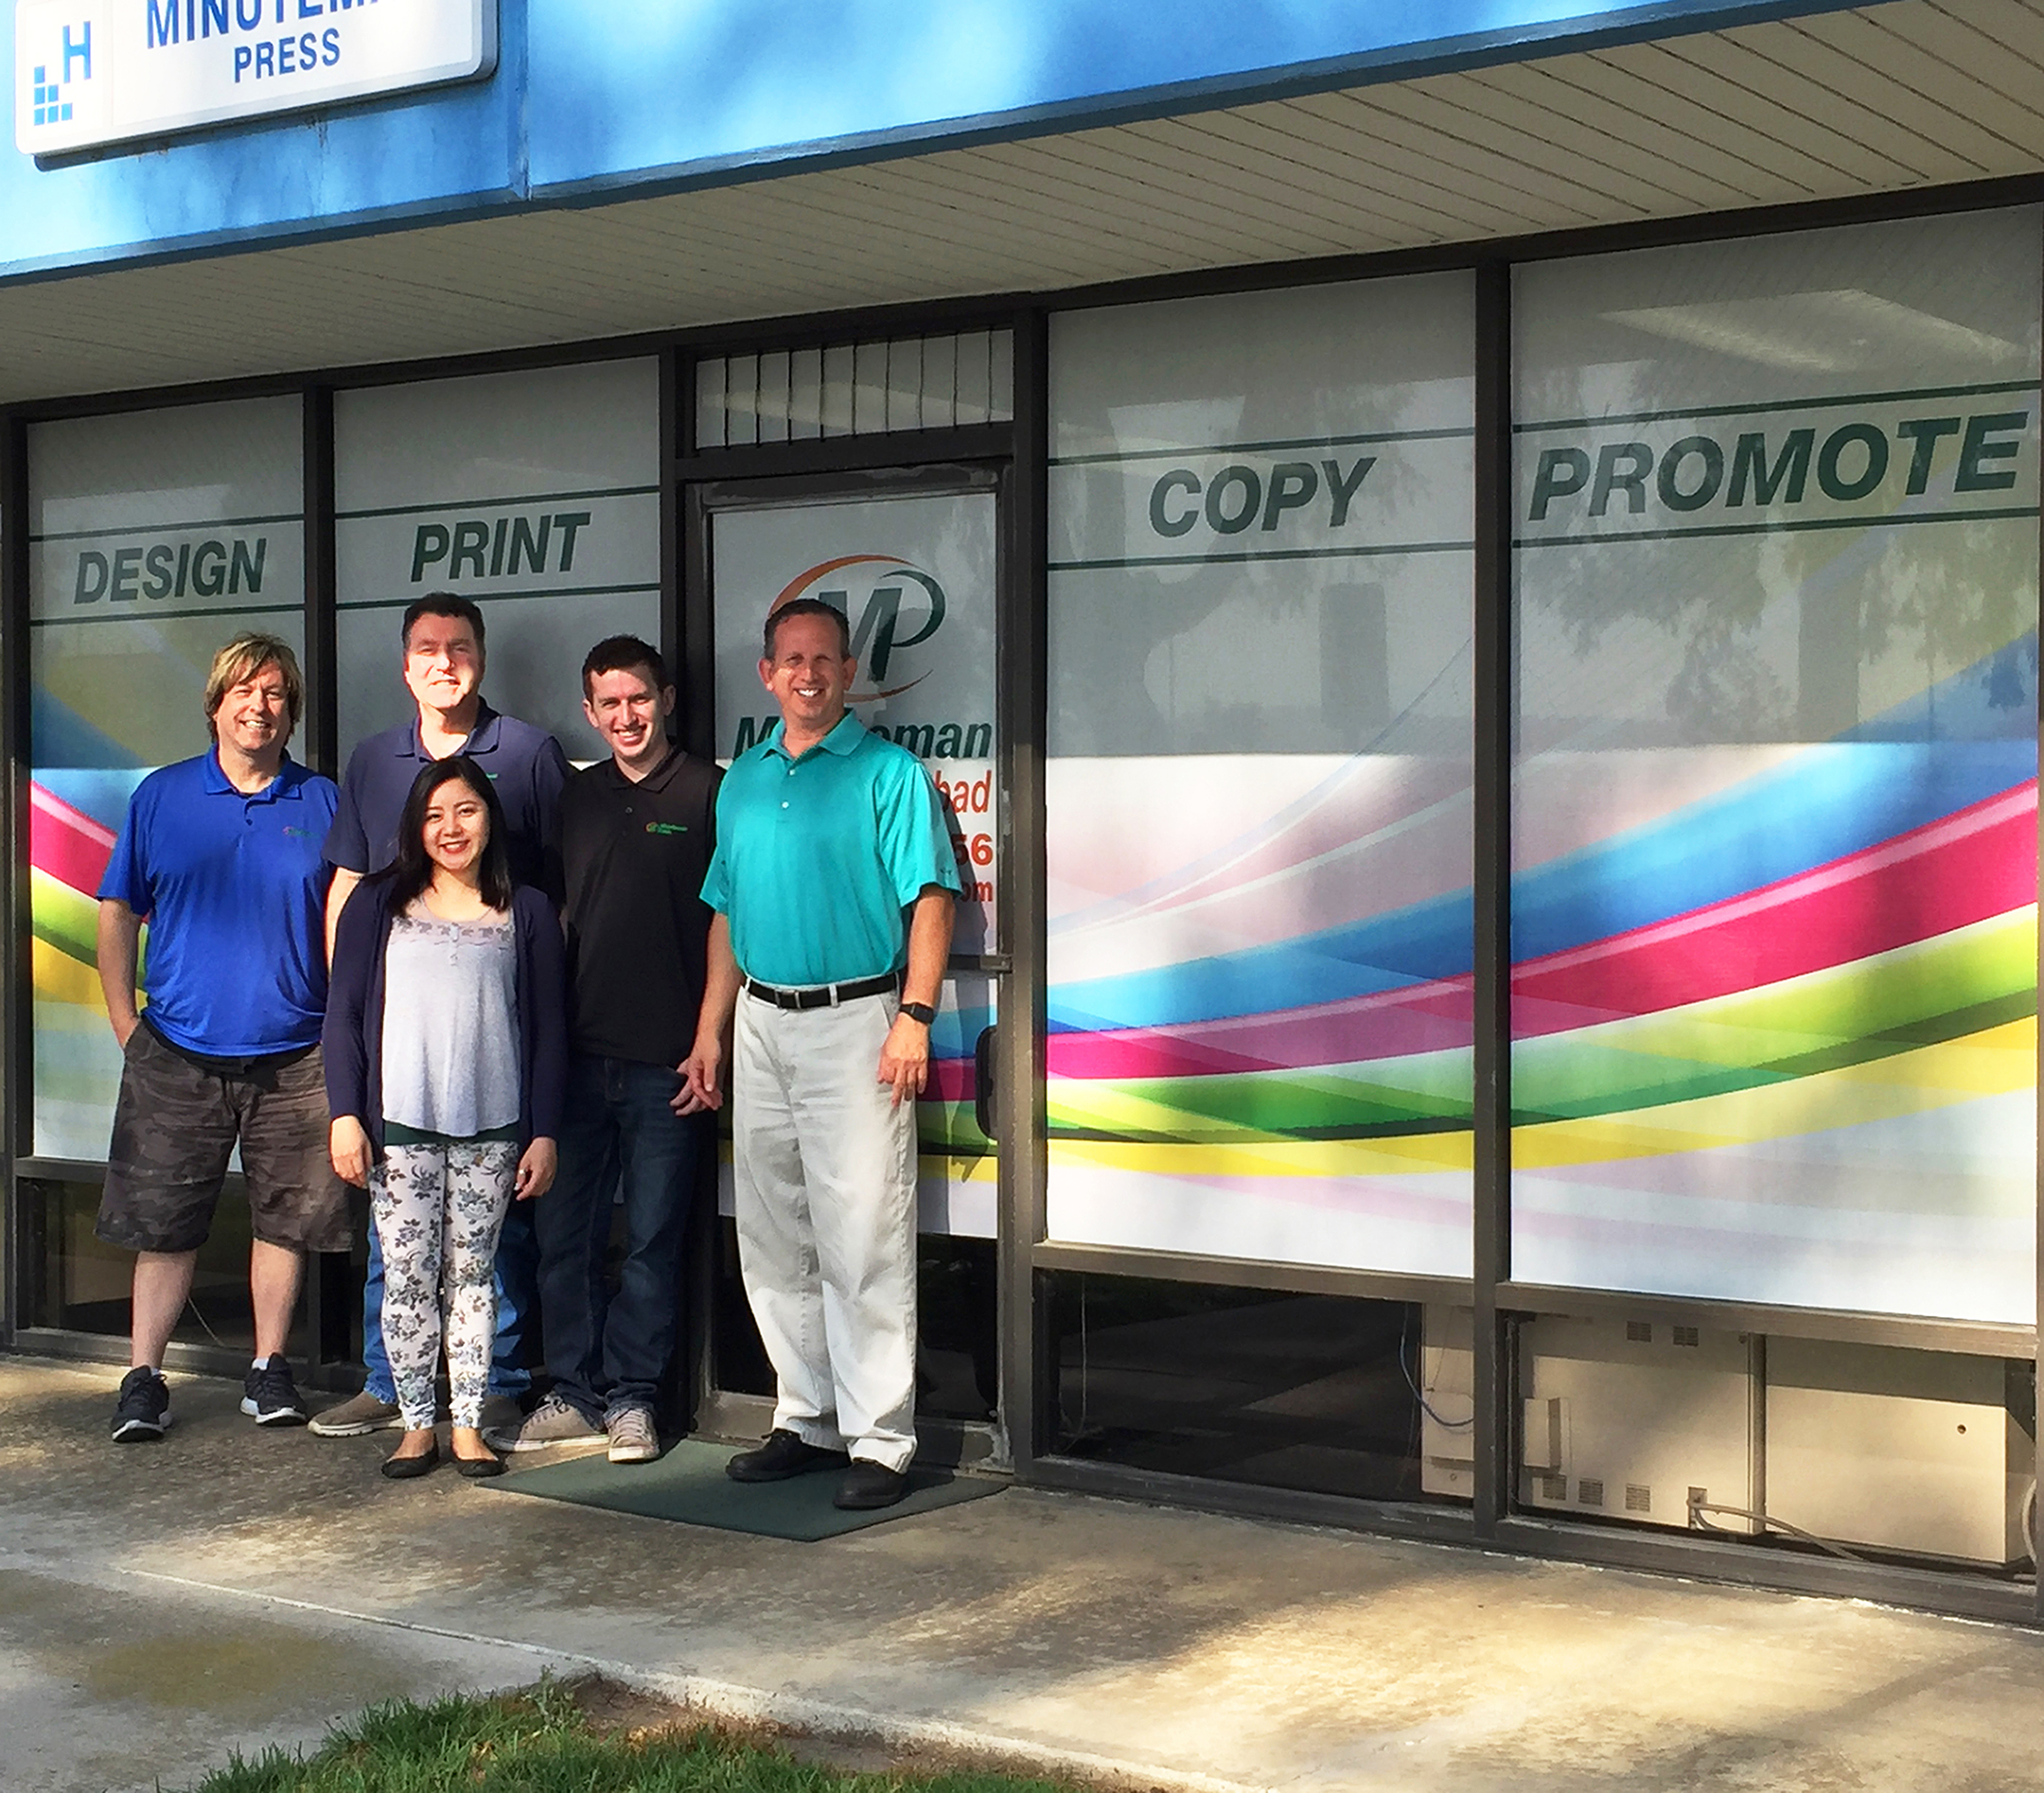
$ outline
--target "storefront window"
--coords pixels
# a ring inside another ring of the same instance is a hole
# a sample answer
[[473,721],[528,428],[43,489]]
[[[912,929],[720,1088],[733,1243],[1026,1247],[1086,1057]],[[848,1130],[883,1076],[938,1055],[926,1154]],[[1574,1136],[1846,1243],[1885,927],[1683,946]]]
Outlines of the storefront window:
[[1061,1455],[1173,1474],[1379,1500],[1461,1495],[1437,1460],[1436,1416],[1459,1408],[1447,1424],[1469,1428],[1468,1398],[1423,1380],[1445,1354],[1425,1334],[1421,1309],[1403,1303],[1061,1273],[1048,1277],[1045,1307],[1055,1381],[1053,1448]]
[[104,1161],[120,1068],[95,966],[96,891],[132,791],[150,770],[208,747],[203,689],[214,651],[238,629],[276,633],[303,652],[302,411],[294,397],[180,408],[36,426],[29,431],[31,738],[29,835],[34,982],[33,1153],[44,1158]]
[[1515,292],[1517,755],[1513,794],[1513,1275],[1527,1282],[2026,1324],[2035,1295],[2039,214],[2025,211],[1900,222],[1540,265],[1521,271]]
[[1051,333],[1048,834],[1048,1233],[1059,1240],[1456,1276],[1471,1274],[1472,286],[1464,275],[1440,275],[1061,315]]
[[344,758],[363,736],[406,721],[416,712],[401,678],[400,615],[413,599],[443,589],[477,600],[488,624],[485,696],[499,710],[553,730],[573,761],[588,762],[604,751],[582,715],[578,669],[590,646],[621,632],[660,643],[659,410],[656,363],[633,360],[345,392],[335,396],[340,751]]

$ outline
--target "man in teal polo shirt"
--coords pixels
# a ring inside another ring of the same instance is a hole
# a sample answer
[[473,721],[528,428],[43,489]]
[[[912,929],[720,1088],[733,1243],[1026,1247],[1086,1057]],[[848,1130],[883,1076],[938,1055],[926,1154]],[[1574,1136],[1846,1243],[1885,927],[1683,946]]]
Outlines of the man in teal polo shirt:
[[694,1097],[720,1106],[724,1040],[736,1020],[731,1052],[736,1217],[743,1280],[779,1386],[772,1433],[763,1446],[731,1458],[728,1470],[738,1481],[773,1481],[827,1466],[844,1467],[835,1503],[860,1510],[900,1501],[915,1448],[916,1255],[916,1100],[927,1079],[930,1025],[949,950],[959,877],[939,796],[920,761],[850,714],[846,697],[856,670],[843,613],[815,599],[795,599],[768,615],[759,676],[781,708],[782,723],[730,767],[717,800],[717,844],[701,894],[714,912],[705,993],[694,1048],[680,1068]]

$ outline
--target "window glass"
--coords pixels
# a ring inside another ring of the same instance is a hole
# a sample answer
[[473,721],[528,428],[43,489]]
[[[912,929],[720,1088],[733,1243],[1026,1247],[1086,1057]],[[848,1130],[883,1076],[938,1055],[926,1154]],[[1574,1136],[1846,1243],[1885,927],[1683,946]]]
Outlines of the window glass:
[[2035,1478],[2035,1365],[2028,1362],[1744,1332],[1672,1322],[1663,1314],[1577,1316],[1524,1315],[1516,1327],[1518,1393],[1523,1397],[1515,1502],[1537,1514],[1738,1538],[1756,1548],[1969,1564],[2009,1574],[2029,1557],[2028,1509]]
[[696,448],[739,447],[836,436],[950,428],[1012,420],[1013,334],[999,329],[704,359],[695,369]]
[[32,1146],[37,1156],[104,1161],[120,1066],[95,969],[96,892],[132,791],[150,770],[208,749],[203,689],[214,651],[240,629],[273,631],[303,654],[302,423],[298,399],[283,398],[188,407],[40,425],[29,431],[31,763],[29,823],[35,1051]]
[[1515,291],[1517,754],[1513,792],[1513,1271],[1524,1281],[2026,1323],[2034,1310],[2039,298],[2037,212],[1934,219],[1600,257],[1523,269]]
[[1057,1239],[1465,1276],[1471,1270],[1472,286],[1460,273],[1060,315],[1052,329],[1048,815],[1049,1232]]
[[[925,762],[945,804],[962,890],[951,940],[954,961],[996,951],[996,847],[1000,832],[995,723],[997,501],[990,490],[836,502],[786,503],[717,511],[710,519],[716,637],[715,730],[718,757],[727,764],[772,730],[780,712],[758,675],[766,616],[781,598],[817,597],[845,614],[859,669],[849,701],[861,724],[907,747]],[[925,1233],[992,1239],[996,1230],[997,1169],[991,1145],[977,1124],[976,1047],[995,1020],[996,979],[957,965],[941,989],[931,1037],[931,1082],[918,1105],[920,1227]]]
[[1054,1377],[1051,1450],[1056,1454],[1169,1473],[1378,1500],[1466,1499],[1471,1406],[1467,1393],[1468,1319],[1455,1333],[1446,1310],[1282,1292],[1056,1273],[1044,1278],[1048,1362]]
[[485,696],[499,710],[552,730],[576,762],[599,758],[604,749],[582,716],[578,669],[588,649],[606,636],[629,632],[660,644],[659,416],[657,363],[633,360],[339,393],[335,398],[340,747],[344,758],[363,736],[408,721],[416,712],[402,681],[398,624],[404,606],[427,592],[445,589],[478,601],[487,624]]

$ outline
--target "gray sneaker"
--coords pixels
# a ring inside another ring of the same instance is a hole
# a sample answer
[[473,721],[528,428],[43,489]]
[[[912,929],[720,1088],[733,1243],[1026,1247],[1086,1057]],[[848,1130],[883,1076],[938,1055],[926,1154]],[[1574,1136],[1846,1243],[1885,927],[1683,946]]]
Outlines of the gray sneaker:
[[513,1453],[535,1450],[559,1445],[603,1442],[607,1435],[603,1427],[592,1424],[571,1403],[551,1394],[529,1415],[516,1424],[484,1427],[485,1441],[499,1451]]
[[608,1460],[617,1465],[655,1461],[660,1455],[660,1440],[652,1413],[643,1406],[626,1406],[608,1415],[606,1425],[608,1438]]
[[401,1422],[400,1409],[395,1403],[382,1401],[366,1389],[338,1405],[325,1410],[310,1419],[308,1429],[311,1433],[324,1437],[352,1437],[399,1426]]

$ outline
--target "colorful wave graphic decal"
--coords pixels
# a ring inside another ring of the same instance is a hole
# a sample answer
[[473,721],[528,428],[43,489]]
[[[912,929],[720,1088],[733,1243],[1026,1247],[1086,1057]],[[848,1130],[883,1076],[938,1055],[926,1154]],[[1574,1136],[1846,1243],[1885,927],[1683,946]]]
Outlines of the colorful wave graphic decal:
[[[37,998],[84,1002],[103,1008],[97,978],[97,892],[115,841],[114,831],[61,800],[40,782],[30,782],[29,846],[32,931],[37,946]],[[77,981],[79,970],[90,975],[89,995]]]
[[[115,840],[115,830],[62,799],[40,782],[30,783],[29,841],[33,984],[39,1014],[38,1049],[50,1035],[50,1086],[79,1082],[78,1069],[60,1064],[59,1040],[105,1028],[105,1009],[97,971],[97,892]],[[976,1125],[974,1043],[992,1020],[992,1009],[982,995],[962,1006],[944,1008],[932,1030],[933,1063],[929,1090],[917,1110],[920,1150],[959,1179],[989,1174],[993,1147]],[[118,1064],[101,1067],[97,1097],[82,1099],[104,1110],[109,1125]],[[107,1125],[86,1120],[87,1156],[103,1151]],[[143,774],[118,774],[121,801]],[[82,1099],[79,1090],[71,1091],[74,1106]],[[61,1155],[80,1155],[76,1146]]]
[[[1821,745],[1541,754],[1522,765],[1515,789],[1522,865],[1513,881],[1515,1273],[1529,1279],[1656,1289],[1682,1281],[1659,1258],[1691,1253],[1701,1292],[1914,1310],[1913,1292],[1847,1265],[1868,1252],[1843,1249],[1816,1294],[1799,1252],[1797,1293],[1735,1261],[1809,1222],[1820,1239],[1946,1215],[1974,1242],[1999,1235],[2017,1187],[2026,1207],[2035,1123],[2037,789],[2035,738],[1895,739],[1924,708]],[[1207,779],[1171,762],[1053,762],[1053,888],[1066,899],[1050,924],[1049,1106],[1054,1237],[1467,1274],[1472,994],[1466,767],[1327,763],[1293,800],[1218,807],[1198,863],[1125,879],[1100,845],[1119,827],[1137,833],[1174,778],[1197,794]],[[1952,1266],[1926,1311],[1963,1315],[2021,1307],[2012,1290],[1965,1289]],[[1920,1213],[1906,1217],[1862,1161],[1856,1128],[1911,1171]],[[1088,805],[1092,864],[1057,854],[1058,803]],[[2005,678],[2012,654],[2034,666],[2034,635],[1945,684]],[[1707,1251],[1673,1219],[1687,1202],[1711,1213]],[[1605,1245],[1630,1230],[1634,1255],[1609,1276]],[[1968,1149],[1941,1120],[1971,1114]]]

